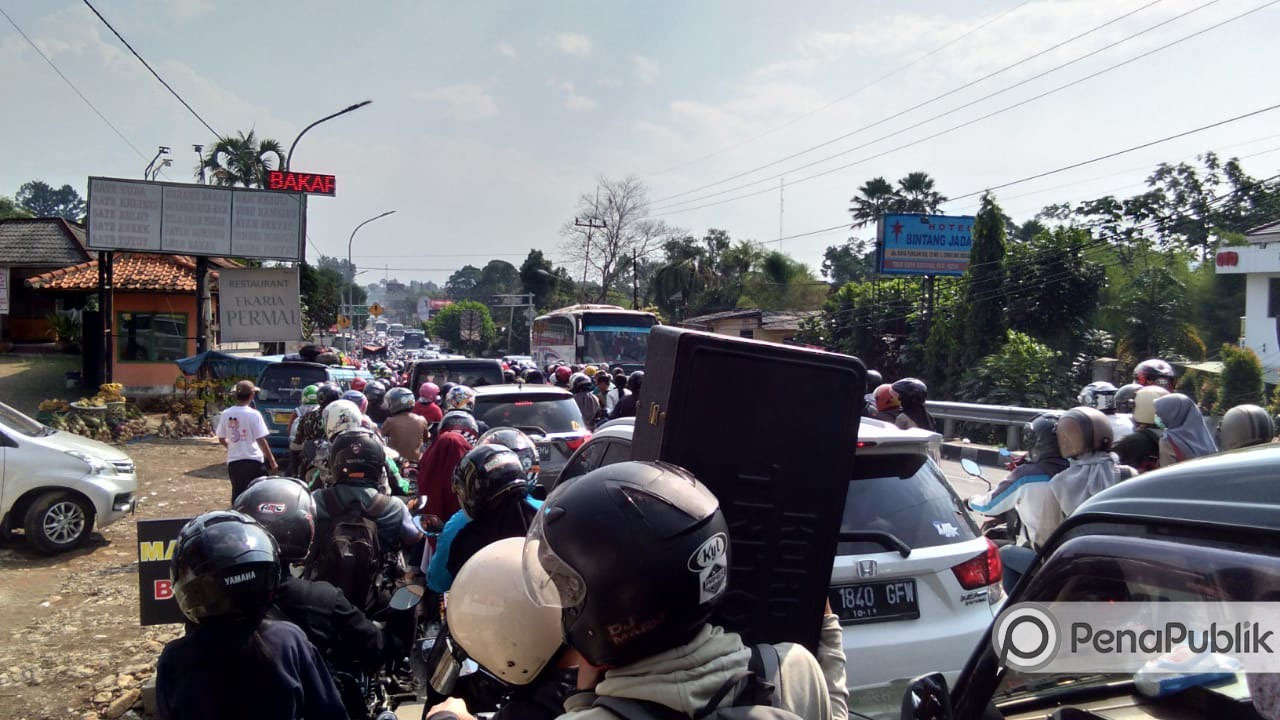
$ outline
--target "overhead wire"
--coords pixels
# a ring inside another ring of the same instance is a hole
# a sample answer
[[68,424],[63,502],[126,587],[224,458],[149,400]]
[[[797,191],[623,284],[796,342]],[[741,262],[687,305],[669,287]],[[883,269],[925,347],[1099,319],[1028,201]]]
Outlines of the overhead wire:
[[[871,123],[765,164],[735,174],[714,182],[653,200],[658,204],[707,189],[757,172],[809,153],[901,117],[1001,74],[1123,20],[1162,1],[1152,0],[1146,4],[1026,57],[937,95]],[[1145,29],[1138,34],[1148,32],[1216,3],[1221,0],[1210,0],[1204,4]],[[1104,51],[1135,37],[1134,35],[1100,48],[1070,63],[1056,66],[1047,72],[1052,72],[1079,60]],[[788,172],[794,172],[810,165],[803,165]],[[1004,92],[1019,86],[1014,85],[999,92]],[[1043,73],[1030,80],[1040,77],[1048,73]]]

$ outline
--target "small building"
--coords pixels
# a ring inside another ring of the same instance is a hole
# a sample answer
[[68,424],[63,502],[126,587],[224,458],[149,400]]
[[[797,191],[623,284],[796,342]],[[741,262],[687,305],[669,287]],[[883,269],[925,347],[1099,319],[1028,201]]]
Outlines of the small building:
[[4,319],[2,336],[5,341],[21,343],[43,343],[51,341],[49,316],[56,312],[77,309],[83,305],[65,302],[66,298],[36,292],[25,284],[28,279],[52,270],[92,260],[97,255],[86,248],[84,227],[60,218],[0,219],[0,272],[6,282],[8,313]]
[[[111,379],[133,390],[169,388],[178,374],[174,361],[196,354],[196,262],[187,256],[135,253],[117,253],[112,261],[113,277],[111,332],[112,346],[110,361]],[[98,292],[98,260],[94,259],[27,278],[25,284],[30,290],[48,297],[58,297],[83,305],[86,298]],[[239,267],[235,262],[219,258],[210,258],[210,292],[215,295],[212,317],[216,318],[216,267]],[[93,355],[93,348],[86,347],[84,352]]]
[[741,309],[714,313],[685,319],[677,324],[680,326],[724,335],[782,343],[791,342],[801,329],[801,323],[804,319],[817,315],[817,311],[777,311],[754,309]]
[[1245,313],[1241,325],[1241,344],[1253,350],[1258,356],[1264,369],[1265,382],[1274,384],[1280,381],[1280,220],[1248,231],[1245,235],[1248,244],[1241,246],[1221,246],[1215,257],[1216,272],[1220,274],[1245,274]]

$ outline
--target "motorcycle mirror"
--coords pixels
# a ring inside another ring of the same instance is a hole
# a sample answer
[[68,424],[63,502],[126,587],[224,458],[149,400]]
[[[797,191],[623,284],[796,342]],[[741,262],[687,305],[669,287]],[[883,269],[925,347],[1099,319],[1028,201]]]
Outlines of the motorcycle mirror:
[[962,458],[960,462],[963,470],[968,474],[979,478],[983,477],[981,471],[980,467],[976,461],[970,458]]
[[423,595],[423,588],[415,585],[407,585],[401,587],[395,591],[389,603],[389,607],[394,610],[401,611],[409,610],[415,607],[421,602]]
[[953,710],[947,681],[941,672],[920,676],[912,680],[906,689],[902,700],[900,716],[901,720],[954,720]]

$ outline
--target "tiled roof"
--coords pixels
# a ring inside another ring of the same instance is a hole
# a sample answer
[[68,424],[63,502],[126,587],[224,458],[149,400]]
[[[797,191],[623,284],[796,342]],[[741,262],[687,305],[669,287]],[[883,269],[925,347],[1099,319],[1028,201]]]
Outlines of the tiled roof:
[[[184,256],[124,253],[116,255],[113,264],[114,289],[118,291],[173,292],[195,293],[195,262]],[[26,280],[27,285],[35,289],[69,291],[87,291],[96,290],[98,286],[98,260],[93,260],[43,274]],[[214,265],[226,265],[219,262]]]
[[85,248],[85,236],[83,227],[60,218],[0,219],[0,265],[27,267],[63,266],[83,262],[93,257]]

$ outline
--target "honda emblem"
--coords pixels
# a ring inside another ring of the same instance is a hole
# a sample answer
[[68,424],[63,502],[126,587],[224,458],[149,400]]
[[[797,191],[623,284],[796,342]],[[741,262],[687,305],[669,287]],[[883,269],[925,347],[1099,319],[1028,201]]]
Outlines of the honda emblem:
[[877,572],[877,562],[874,560],[859,560],[857,566],[858,577],[874,577]]

